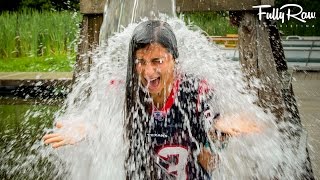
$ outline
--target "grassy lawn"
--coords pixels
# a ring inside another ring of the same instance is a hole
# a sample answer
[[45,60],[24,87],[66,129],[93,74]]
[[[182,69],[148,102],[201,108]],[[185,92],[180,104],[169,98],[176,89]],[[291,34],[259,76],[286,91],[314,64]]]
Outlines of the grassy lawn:
[[[60,12],[48,11],[44,11],[40,12],[26,9],[20,12],[4,12],[0,14],[0,72],[14,72],[23,71],[27,72],[38,71],[49,72],[56,71],[60,72],[71,71],[75,62],[76,49],[80,27],[79,26],[82,17],[79,12],[72,12],[64,11]],[[224,36],[227,34],[237,34],[237,28],[230,25],[228,12],[190,12],[183,15],[185,22],[190,25],[195,25],[199,27],[209,35],[214,36]],[[279,28],[284,32],[284,35],[317,35],[319,32],[314,24],[319,25],[314,20],[310,20],[308,26],[302,26],[293,21],[283,25]]]
[[79,24],[82,18],[79,12],[74,12],[64,11],[60,12],[50,11],[42,11],[42,12],[26,9],[19,12],[4,12],[0,14],[0,72],[34,71],[42,71],[46,72],[51,71],[72,71],[73,64],[74,64],[79,31]]
[[0,59],[0,72],[50,72],[54,71],[59,72],[65,72],[72,71],[74,63],[75,63],[75,58],[70,59],[67,55],[57,55],[56,56],[52,56],[30,57],[26,57],[12,58]]
[[224,36],[227,34],[237,34],[237,28],[233,26],[230,25],[229,20],[229,16],[227,12],[223,12],[218,13],[212,12],[189,12],[184,14],[184,19],[187,24],[193,24],[198,26],[208,34],[208,35],[213,36]]
[[[72,71],[75,60],[76,48],[78,40],[79,29],[79,24],[81,20],[81,16],[79,12],[70,12],[66,11],[60,12],[46,11],[40,12],[26,9],[20,12],[15,12],[11,13],[7,12],[0,14],[0,22],[3,26],[0,26],[0,72],[17,72],[21,71],[26,72],[55,72],[53,71],[60,72]],[[224,35],[230,33],[236,33],[236,28],[230,26],[227,18],[215,13],[190,13],[185,15],[185,21],[189,24],[194,24],[200,27],[210,35]]]

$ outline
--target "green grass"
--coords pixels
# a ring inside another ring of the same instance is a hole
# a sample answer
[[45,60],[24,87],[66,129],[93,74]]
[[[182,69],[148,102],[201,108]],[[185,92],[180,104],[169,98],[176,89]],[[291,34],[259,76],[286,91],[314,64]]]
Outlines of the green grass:
[[[228,12],[190,12],[184,14],[184,19],[187,24],[194,24],[198,26],[205,31],[210,35],[220,36],[224,36],[227,34],[237,34],[237,27],[231,26],[229,23]],[[320,25],[320,21],[316,19],[309,20],[305,23],[303,23],[293,19],[288,22],[282,23],[279,20],[277,23],[279,30],[282,31],[285,36],[291,35],[308,36],[320,36],[320,32],[319,29]]]
[[[62,12],[46,11],[41,12],[29,10],[24,10],[20,12],[3,12],[0,16],[0,55],[1,71],[18,71],[22,70],[27,71],[33,71],[37,70],[42,71],[63,71],[70,70],[70,58],[74,61],[75,57],[77,43],[77,39],[79,32],[79,24],[81,20],[81,15],[76,12],[70,12],[66,11]],[[63,63],[61,64],[52,64],[54,63]],[[35,67],[31,67],[33,63]],[[36,65],[34,63],[41,63]]]
[[[31,10],[24,10],[20,12],[1,12],[0,17],[0,72],[33,71],[71,71],[75,60],[77,42],[77,38],[79,33],[79,26],[81,19],[80,13],[64,11],[61,12],[47,11],[40,12]],[[192,12],[183,14],[186,24],[193,25],[197,25],[209,35],[214,36],[224,36],[227,34],[237,34],[237,28],[229,24],[228,12]],[[278,26],[284,33],[284,35],[319,35],[320,31],[318,32],[319,22],[314,20],[310,20],[307,27],[293,21],[281,25],[278,22]]]
[[74,62],[75,64],[74,58],[70,59],[67,55],[58,55],[54,56],[30,57],[11,58],[1,59],[0,62],[0,72],[54,72],[52,71],[61,72],[67,72],[72,71],[73,67]]
[[216,36],[224,36],[227,34],[237,34],[237,28],[229,24],[228,13],[226,12],[222,13],[218,12],[190,12],[184,14],[184,19],[187,24],[193,24],[198,26],[203,30],[209,34],[207,35]]

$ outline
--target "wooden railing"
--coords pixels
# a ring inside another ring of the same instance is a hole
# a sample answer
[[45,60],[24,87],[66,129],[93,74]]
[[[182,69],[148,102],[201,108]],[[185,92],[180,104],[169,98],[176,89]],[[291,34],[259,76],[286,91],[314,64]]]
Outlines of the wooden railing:
[[[320,63],[320,39],[291,39],[283,38],[282,41],[283,48],[285,53],[286,59],[289,62],[293,62],[306,63],[306,67],[310,63]],[[238,35],[236,34],[228,34],[225,36],[209,36],[207,37],[210,42],[220,45],[224,46],[225,50],[230,50],[239,48],[238,47]],[[238,60],[239,57],[234,54],[232,59],[237,60]],[[236,50],[234,50],[237,51],[233,53],[238,53],[238,51]]]
[[212,42],[216,43],[217,44],[225,44],[223,45],[227,48],[234,48],[238,46],[238,34],[228,34],[225,36],[208,36],[209,41]]

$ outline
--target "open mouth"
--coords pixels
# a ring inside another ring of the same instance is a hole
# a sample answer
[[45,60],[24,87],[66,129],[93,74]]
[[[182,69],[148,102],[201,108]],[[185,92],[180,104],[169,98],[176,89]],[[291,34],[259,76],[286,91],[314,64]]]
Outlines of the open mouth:
[[150,90],[154,90],[159,86],[160,82],[160,77],[156,77],[158,78],[148,79],[149,80],[145,79],[147,82],[147,88]]

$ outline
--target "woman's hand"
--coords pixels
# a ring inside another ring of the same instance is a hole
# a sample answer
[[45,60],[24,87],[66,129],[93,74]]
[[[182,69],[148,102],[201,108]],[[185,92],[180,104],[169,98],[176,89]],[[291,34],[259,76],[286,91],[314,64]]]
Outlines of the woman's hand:
[[214,128],[219,131],[228,134],[232,136],[237,136],[237,135],[253,133],[257,133],[261,132],[262,128],[260,124],[259,126],[254,120],[252,115],[241,113],[243,114],[236,114],[227,116],[217,119],[215,123],[214,124]]
[[56,148],[67,145],[71,145],[75,144],[79,142],[85,138],[87,134],[87,128],[85,123],[78,122],[66,123],[57,122],[56,125],[57,131],[53,133],[47,134],[43,137],[44,143],[47,144],[51,144],[53,148]]
[[208,173],[213,171],[217,166],[218,161],[218,157],[217,155],[213,155],[209,149],[203,148],[202,147],[200,154],[198,156],[198,161],[199,163]]

